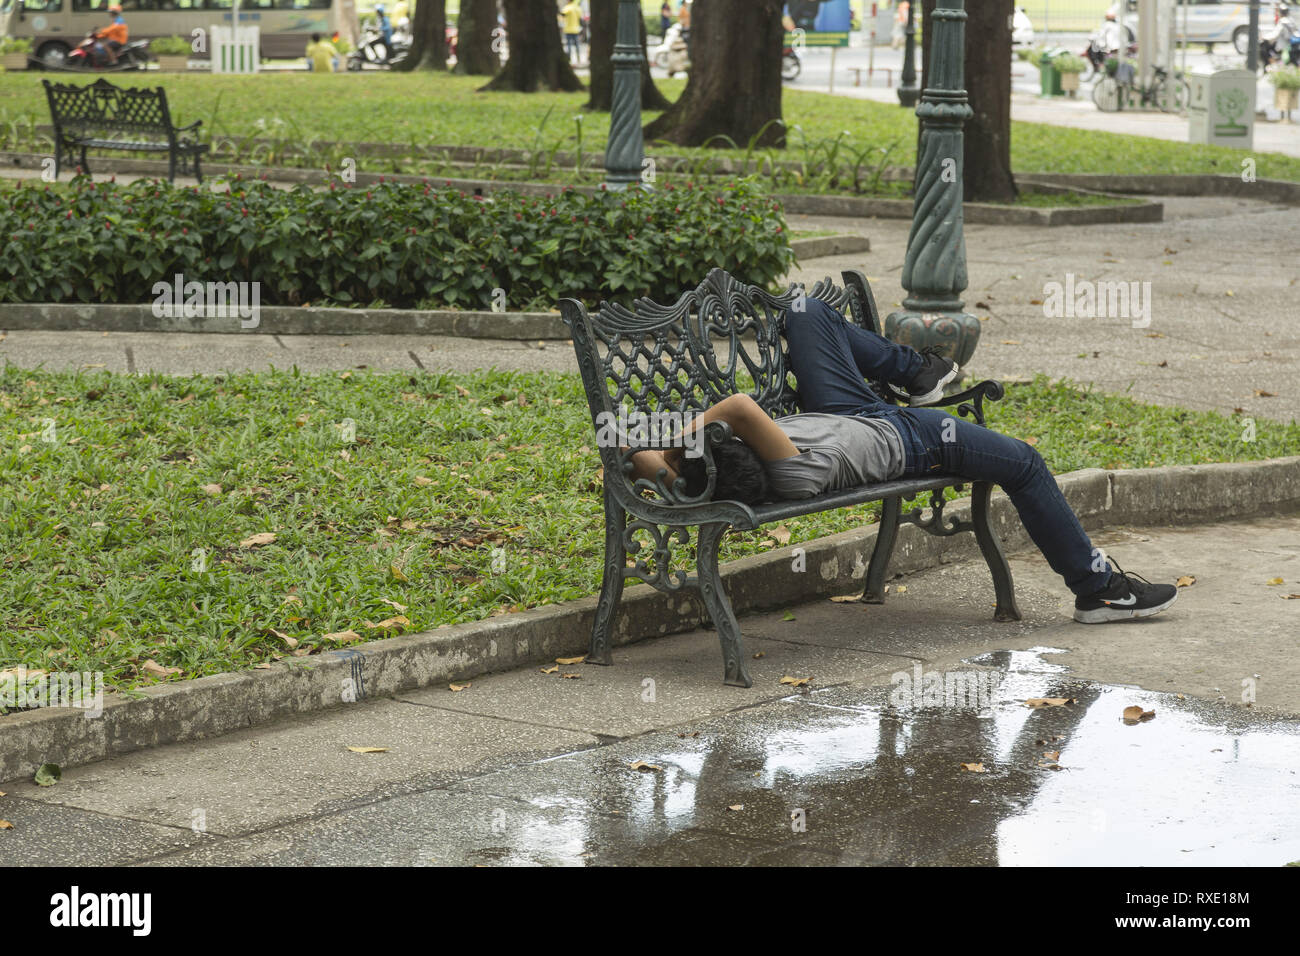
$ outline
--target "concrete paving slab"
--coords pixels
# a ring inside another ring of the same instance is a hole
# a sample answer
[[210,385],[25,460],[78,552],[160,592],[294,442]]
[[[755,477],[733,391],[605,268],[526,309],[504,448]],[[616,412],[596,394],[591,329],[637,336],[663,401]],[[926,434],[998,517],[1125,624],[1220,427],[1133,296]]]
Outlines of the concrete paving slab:
[[0,832],[0,866],[99,866],[123,863],[169,851],[195,846],[209,839],[185,826],[164,826],[22,798],[10,791],[8,796],[0,797],[0,818],[11,823],[14,827]]
[[[360,702],[323,713],[190,744],[170,746],[67,770],[58,786],[43,789],[28,781],[15,781],[0,788],[27,802],[62,806],[182,828],[202,818],[206,832],[216,835],[241,834],[400,792],[430,788],[476,771],[489,761],[492,766],[595,746],[598,739],[589,734],[543,726],[538,722],[506,721],[386,700]],[[389,752],[360,754],[348,751],[348,746],[387,747]]]
[[[847,681],[909,665],[909,661],[862,648],[804,646],[783,640],[749,639],[754,625],[763,621],[769,634],[775,630],[784,612],[748,615],[741,620],[754,687],[744,689],[723,685],[721,654],[716,632],[704,629],[615,648],[612,667],[588,664],[557,665],[560,671],[549,675],[534,667],[476,679],[469,690],[451,694],[446,688],[429,688],[399,696],[399,700],[455,711],[585,730],[609,738],[631,737],[654,729],[688,724],[713,715],[788,696],[790,688],[779,683],[782,677],[818,674],[821,681]],[[564,672],[581,674],[578,679],[563,679]]]

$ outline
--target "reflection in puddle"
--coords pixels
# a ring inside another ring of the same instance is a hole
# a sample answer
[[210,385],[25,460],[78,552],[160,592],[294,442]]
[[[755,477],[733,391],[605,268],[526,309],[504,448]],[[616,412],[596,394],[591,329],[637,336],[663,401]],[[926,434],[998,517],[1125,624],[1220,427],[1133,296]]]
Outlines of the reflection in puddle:
[[[963,666],[998,670],[1001,677],[992,707],[896,709],[886,688],[828,688],[699,724],[700,737],[670,740],[655,734],[636,743],[642,758],[663,768],[661,773],[628,773],[622,745],[564,759],[574,767],[529,794],[533,807],[563,809],[565,854],[573,862],[595,862],[616,846],[623,862],[737,863],[756,857],[736,858],[735,839],[768,850],[808,852],[827,863],[1062,865],[1278,865],[1300,858],[1299,723],[1169,695],[1070,679],[1065,668],[1050,661],[1051,648],[983,654]],[[1131,726],[1120,719],[1126,705],[1156,711],[1155,719]],[[1074,699],[1070,705],[1031,709],[1022,702],[1032,697]],[[790,826],[795,811],[807,815],[805,831]],[[983,763],[985,773],[963,772],[961,763]]]

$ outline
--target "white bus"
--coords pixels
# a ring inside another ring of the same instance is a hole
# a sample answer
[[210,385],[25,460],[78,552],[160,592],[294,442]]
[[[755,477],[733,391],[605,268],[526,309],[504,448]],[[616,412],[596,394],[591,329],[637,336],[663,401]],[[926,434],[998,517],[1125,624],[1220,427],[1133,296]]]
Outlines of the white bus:
[[[301,58],[313,31],[329,36],[337,31],[344,37],[356,37],[356,13],[354,0],[240,0],[239,24],[260,26],[261,56],[268,58]],[[110,20],[107,10],[110,0],[0,0],[0,35],[30,38],[34,55],[51,64],[60,64],[90,31],[106,26]],[[207,30],[212,25],[231,25],[233,0],[120,0],[131,40],[169,36],[192,37],[195,29]],[[195,58],[206,58],[206,53],[196,53]]]

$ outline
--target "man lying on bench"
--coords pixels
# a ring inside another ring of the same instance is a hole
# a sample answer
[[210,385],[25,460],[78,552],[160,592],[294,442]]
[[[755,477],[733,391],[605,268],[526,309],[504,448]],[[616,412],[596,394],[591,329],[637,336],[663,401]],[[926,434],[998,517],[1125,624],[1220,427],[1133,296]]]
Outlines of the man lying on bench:
[[[785,336],[803,413],[772,420],[748,394],[728,397],[692,419],[692,430],[718,419],[729,424],[737,441],[714,449],[717,471],[714,498],[756,504],[776,498],[808,498],[824,492],[897,479],[948,475],[1000,485],[1009,496],[1031,538],[1076,597],[1074,619],[1087,624],[1152,616],[1170,606],[1178,596],[1174,585],[1151,583],[1120,568],[1094,548],[1038,452],[1028,444],[979,426],[940,409],[916,407],[936,403],[960,369],[931,350],[921,353],[849,323],[826,303],[809,297],[805,311],[787,313]],[[633,457],[635,477],[651,479],[666,468],[668,484],[683,476],[688,496],[698,496],[708,484],[703,459],[686,457],[680,447],[665,451],[643,450]],[[886,382],[913,407],[897,407],[881,400],[866,384],[865,378]]]

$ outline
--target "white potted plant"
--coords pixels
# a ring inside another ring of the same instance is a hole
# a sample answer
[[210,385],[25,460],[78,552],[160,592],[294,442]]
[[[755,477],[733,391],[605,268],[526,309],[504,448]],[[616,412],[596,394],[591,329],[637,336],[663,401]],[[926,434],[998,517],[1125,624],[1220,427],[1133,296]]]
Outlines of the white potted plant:
[[0,37],[0,63],[6,71],[27,69],[29,56],[31,48],[31,40],[27,38]]
[[186,72],[191,49],[190,42],[179,36],[170,36],[156,39],[150,42],[150,51],[157,56],[160,71],[168,72]]
[[1284,113],[1288,113],[1300,107],[1300,67],[1294,66],[1285,66],[1276,69],[1270,73],[1269,77],[1275,88],[1275,108]]
[[1087,63],[1083,58],[1069,53],[1063,53],[1053,58],[1052,63],[1053,68],[1060,74],[1060,83],[1062,91],[1075,96],[1080,84],[1080,74],[1086,69]]

